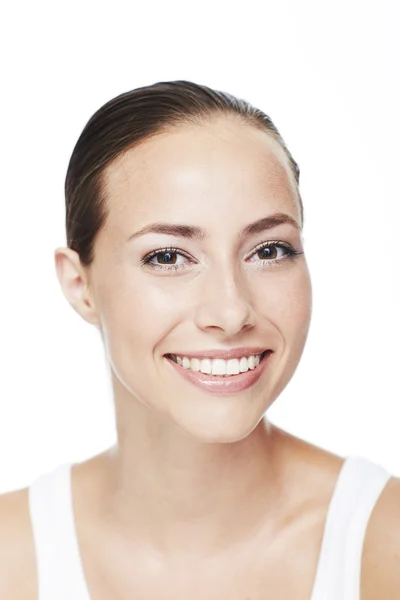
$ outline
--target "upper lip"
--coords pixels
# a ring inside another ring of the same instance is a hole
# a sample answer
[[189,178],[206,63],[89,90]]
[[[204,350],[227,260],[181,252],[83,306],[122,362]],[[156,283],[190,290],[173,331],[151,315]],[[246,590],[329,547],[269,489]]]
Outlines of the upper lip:
[[231,349],[225,350],[217,349],[213,350],[193,351],[184,352],[180,353],[168,353],[177,356],[192,358],[218,358],[226,360],[232,359],[236,358],[247,357],[251,355],[257,355],[269,350],[264,347],[242,347],[240,348]]

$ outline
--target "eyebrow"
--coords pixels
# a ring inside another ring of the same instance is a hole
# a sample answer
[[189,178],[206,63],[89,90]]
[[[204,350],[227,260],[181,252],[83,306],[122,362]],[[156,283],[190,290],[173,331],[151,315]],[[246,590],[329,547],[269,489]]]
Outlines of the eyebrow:
[[[207,236],[206,230],[194,225],[172,224],[159,222],[148,225],[136,232],[132,234],[128,237],[127,242],[140,236],[150,233],[154,233],[170,235],[183,238],[197,240],[204,240]],[[247,237],[257,234],[275,227],[282,224],[288,224],[294,227],[301,232],[301,227],[294,218],[285,213],[278,212],[266,217],[260,219],[246,226],[238,236],[238,240],[242,240]]]

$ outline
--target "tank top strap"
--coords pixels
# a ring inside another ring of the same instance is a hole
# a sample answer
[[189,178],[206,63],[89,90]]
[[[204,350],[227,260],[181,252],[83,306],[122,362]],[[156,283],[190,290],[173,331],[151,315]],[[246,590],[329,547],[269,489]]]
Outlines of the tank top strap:
[[38,583],[38,596],[39,600],[86,600],[90,600],[82,566],[76,533],[71,484],[71,463],[64,463],[51,472],[43,474],[32,483],[29,488],[29,508],[35,548]]
[[360,600],[361,569],[363,548],[363,544],[370,516],[383,490],[391,476],[383,467],[363,457],[353,455],[346,458],[338,478],[328,510],[315,582],[311,600]]

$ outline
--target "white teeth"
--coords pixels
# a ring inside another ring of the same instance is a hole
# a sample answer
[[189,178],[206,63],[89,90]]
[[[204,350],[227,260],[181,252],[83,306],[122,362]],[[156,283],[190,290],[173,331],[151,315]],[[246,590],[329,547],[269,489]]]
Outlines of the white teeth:
[[188,357],[183,357],[182,362],[182,366],[186,369],[190,369],[191,363],[190,359],[186,358]]
[[[227,362],[227,375],[235,375],[240,373],[240,364],[239,359],[232,359],[228,361]],[[247,362],[246,358],[242,359]]]
[[195,358],[192,358],[190,362],[191,362],[191,366],[190,367],[192,371],[199,372],[201,364],[199,359]]
[[209,374],[222,376],[226,375],[228,376],[246,372],[250,369],[251,371],[258,366],[260,362],[260,355],[251,355],[251,356],[238,359],[237,358],[226,361],[218,358],[214,359],[205,358],[205,359],[192,358],[175,356],[177,363],[187,370]]
[[210,359],[202,359],[200,363],[200,371],[203,373],[208,374],[212,374],[211,361]]
[[248,359],[252,358],[250,356],[247,360],[245,357],[240,358],[239,367],[240,372],[246,372],[248,369],[250,364],[250,360]]
[[225,360],[221,359],[213,359],[212,362],[212,374],[215,375],[226,375],[228,371],[227,370],[227,363]]

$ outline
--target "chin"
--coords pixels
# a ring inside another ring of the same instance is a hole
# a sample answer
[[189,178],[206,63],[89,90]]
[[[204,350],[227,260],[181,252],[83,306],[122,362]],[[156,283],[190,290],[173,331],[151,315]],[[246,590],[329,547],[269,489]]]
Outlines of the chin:
[[264,417],[264,412],[255,415],[247,411],[247,414],[243,414],[243,410],[238,414],[227,414],[227,410],[219,411],[219,414],[204,414],[195,416],[193,409],[189,419],[184,419],[182,414],[178,421],[175,417],[174,422],[178,429],[194,440],[207,444],[221,444],[238,442],[248,437],[256,428],[260,421]]

